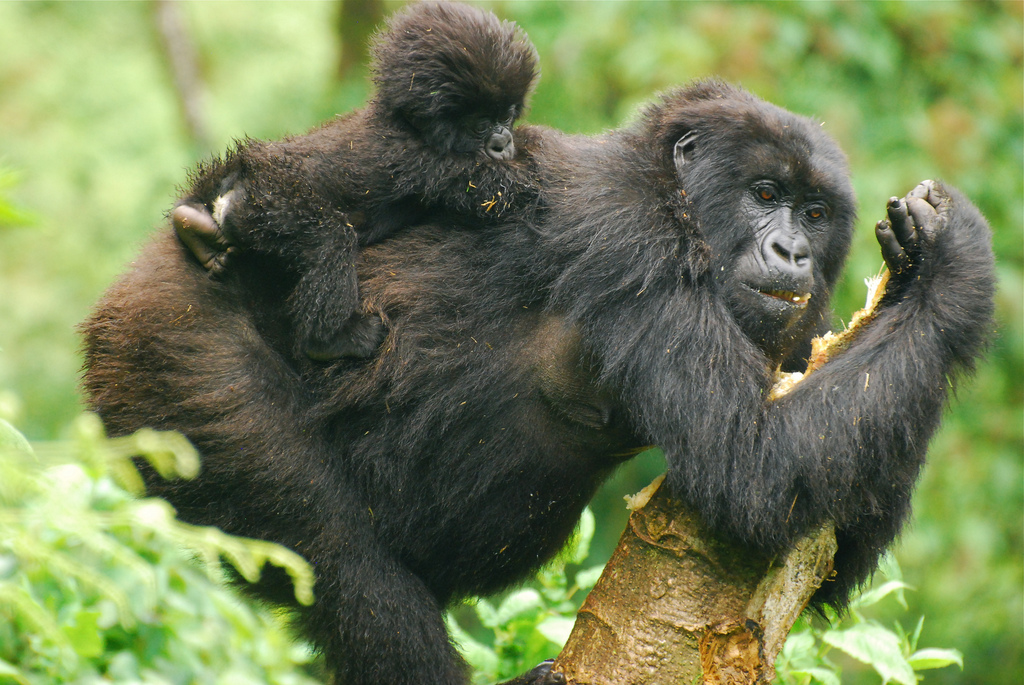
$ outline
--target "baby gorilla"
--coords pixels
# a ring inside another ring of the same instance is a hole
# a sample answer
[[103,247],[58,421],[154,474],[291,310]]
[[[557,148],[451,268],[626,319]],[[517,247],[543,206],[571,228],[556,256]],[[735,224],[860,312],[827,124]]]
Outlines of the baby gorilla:
[[288,308],[293,320],[297,354],[319,361],[372,355],[384,335],[380,317],[360,312],[355,263],[358,246],[376,242],[405,226],[431,219],[474,224],[523,216],[537,203],[537,186],[522,135],[516,146],[511,128],[522,113],[538,74],[536,49],[517,27],[475,7],[444,3],[417,3],[394,15],[370,47],[376,94],[365,108],[345,115],[308,134],[275,142],[243,140],[224,157],[200,166],[192,175],[190,192],[174,208],[171,217],[179,238],[214,277],[222,277],[240,252],[275,257],[291,279]]

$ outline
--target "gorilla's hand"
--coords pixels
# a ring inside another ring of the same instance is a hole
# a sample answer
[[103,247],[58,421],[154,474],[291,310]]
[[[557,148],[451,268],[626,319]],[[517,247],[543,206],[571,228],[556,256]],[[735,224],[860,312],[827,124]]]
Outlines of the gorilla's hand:
[[528,672],[500,685],[565,685],[566,681],[565,676],[561,673],[550,670],[554,660],[546,660]]
[[180,204],[171,211],[172,224],[179,239],[208,272],[211,278],[217,279],[223,276],[229,265],[232,257],[238,249],[230,244],[220,226],[205,206],[193,204]]
[[876,236],[880,244],[883,257],[892,274],[900,280],[907,282],[921,262],[921,256],[924,246],[933,241],[945,225],[951,202],[949,197],[937,182],[928,180],[921,183],[903,199],[892,197],[887,204],[887,218],[876,224]]

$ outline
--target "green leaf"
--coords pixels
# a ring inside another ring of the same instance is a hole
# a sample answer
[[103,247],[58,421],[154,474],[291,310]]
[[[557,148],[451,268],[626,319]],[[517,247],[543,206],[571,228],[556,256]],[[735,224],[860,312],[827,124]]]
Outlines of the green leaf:
[[[777,666],[781,673],[800,671],[806,671],[822,665],[822,660],[818,653],[817,645],[814,632],[810,630],[802,630],[804,631],[791,633],[787,639],[777,660]],[[781,682],[791,682],[785,680]]]
[[493,674],[498,671],[498,656],[490,647],[472,638],[456,621],[450,614],[445,617],[449,633],[462,655],[475,671]]
[[97,657],[103,653],[104,641],[98,623],[100,612],[83,610],[76,613],[73,625],[65,626],[64,631],[79,656],[89,659]]
[[27,439],[15,428],[11,424],[0,418],[0,455],[14,454],[25,455],[25,456],[34,454],[32,448]]
[[590,547],[596,528],[595,518],[589,507],[584,509],[577,531],[571,544],[571,550],[567,556],[567,562],[575,564],[580,564],[584,562],[589,555]]
[[905,608],[907,607],[902,595],[902,589],[913,589],[901,581],[897,580],[891,580],[876,588],[873,588],[865,592],[852,602],[851,606],[855,608],[864,608],[876,604],[890,594],[897,593],[897,598],[901,605]]
[[474,610],[483,626],[494,629],[500,625],[498,620],[497,611],[491,603],[484,599],[477,599]]
[[904,685],[916,685],[917,680],[912,668],[903,655],[899,639],[892,631],[872,623],[861,623],[841,631],[832,630],[825,632],[822,638],[826,643],[839,649],[854,658],[873,667],[885,680],[893,680]]
[[941,668],[956,664],[963,670],[963,656],[960,651],[953,649],[926,648],[918,651],[908,657],[907,661],[915,671]]
[[537,626],[537,630],[546,638],[551,642],[559,646],[564,645],[568,638],[575,624],[575,618],[559,616],[554,616],[546,619]]
[[8,677],[20,684],[29,685],[30,681],[26,678],[20,670],[8,662],[0,658],[0,676]]
[[821,683],[823,685],[841,685],[841,681],[838,675],[831,671],[821,668],[806,668],[806,669],[790,671],[790,674],[794,676],[807,676],[811,678],[813,682]]
[[783,653],[788,656],[798,655],[804,653],[809,653],[814,651],[815,643],[814,636],[810,630],[805,630],[798,633],[791,633],[787,639],[783,647]]
[[575,583],[580,589],[587,590],[593,587],[599,579],[604,570],[604,566],[595,566],[579,571],[575,577]]
[[504,625],[516,618],[531,611],[535,611],[543,607],[543,602],[538,592],[530,587],[512,594],[503,601],[497,611],[495,618],[498,625]]
[[910,651],[916,650],[919,640],[921,632],[923,628],[924,616],[920,616],[914,632],[907,639]]

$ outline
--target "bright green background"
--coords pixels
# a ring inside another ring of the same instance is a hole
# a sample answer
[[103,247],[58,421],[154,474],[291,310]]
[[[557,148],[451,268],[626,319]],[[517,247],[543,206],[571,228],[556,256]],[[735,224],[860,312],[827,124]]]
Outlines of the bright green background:
[[[721,75],[780,105],[821,119],[849,155],[863,216],[836,311],[847,316],[863,301],[863,280],[882,264],[870,230],[890,195],[903,195],[921,179],[938,176],[962,188],[991,220],[999,259],[998,338],[975,380],[964,387],[933,444],[910,526],[897,549],[911,592],[912,611],[927,615],[922,641],[965,651],[965,672],[947,669],[929,674],[929,682],[1024,683],[1024,530],[1024,334],[1022,328],[1024,301],[1024,94],[1022,2],[796,3],[502,2],[487,5],[523,25],[539,49],[543,73],[528,121],[590,133],[620,124],[659,90],[707,75]],[[0,172],[0,196],[0,414],[13,418],[33,439],[57,436],[81,408],[76,387],[80,359],[74,326],[135,253],[170,205],[188,166],[240,136],[274,137],[300,131],[360,104],[368,93],[361,69],[337,81],[336,2],[187,2],[182,11],[201,54],[211,144],[207,148],[189,140],[155,32],[150,3],[0,2]],[[602,550],[609,551],[621,527],[620,494],[643,485],[657,464],[629,466],[597,501]],[[12,203],[24,216],[4,219],[4,201]]]

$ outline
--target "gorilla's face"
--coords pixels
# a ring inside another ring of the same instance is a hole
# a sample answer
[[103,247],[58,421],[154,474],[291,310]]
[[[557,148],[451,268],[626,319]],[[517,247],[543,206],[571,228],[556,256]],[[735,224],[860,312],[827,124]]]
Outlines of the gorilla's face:
[[740,197],[740,212],[750,233],[732,263],[732,277],[728,293],[730,307],[744,330],[774,361],[787,353],[795,339],[814,323],[812,314],[822,311],[819,306],[811,307],[812,299],[826,300],[832,285],[826,282],[818,263],[830,256],[814,249],[815,243],[826,242],[833,227],[829,221],[833,212],[828,193],[808,192],[806,188],[793,189],[772,178],[761,178],[752,183]]
[[513,159],[516,153],[512,131],[519,109],[515,104],[494,112],[486,113],[474,111],[453,118],[457,123],[452,133],[454,137],[451,144],[451,151],[467,153],[479,153],[489,160],[504,161]]
[[828,314],[828,301],[848,249],[854,216],[854,201],[841,151],[815,124],[803,118],[770,106],[751,112],[724,111],[704,118],[676,141],[673,158],[677,177],[697,211],[701,233],[711,247],[714,275],[730,309],[742,329],[775,364],[781,362]]

